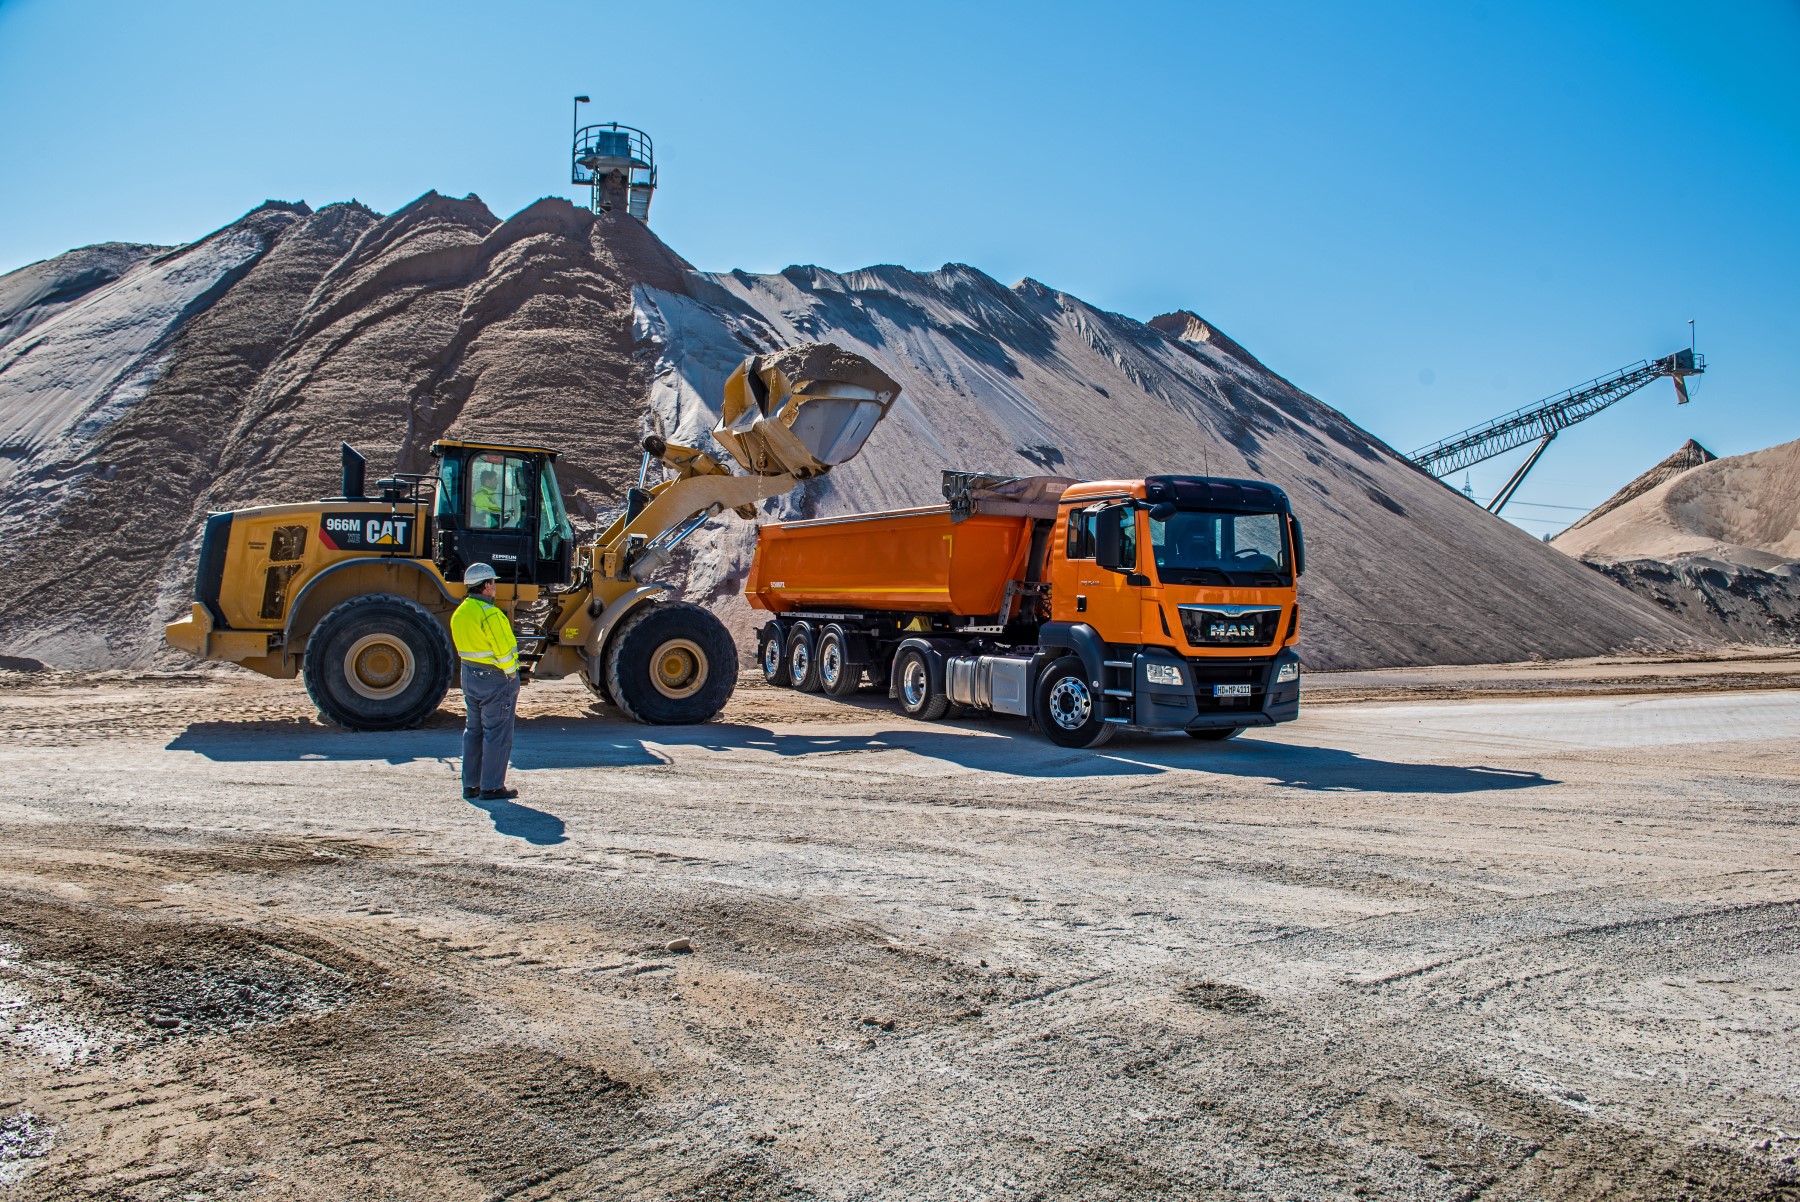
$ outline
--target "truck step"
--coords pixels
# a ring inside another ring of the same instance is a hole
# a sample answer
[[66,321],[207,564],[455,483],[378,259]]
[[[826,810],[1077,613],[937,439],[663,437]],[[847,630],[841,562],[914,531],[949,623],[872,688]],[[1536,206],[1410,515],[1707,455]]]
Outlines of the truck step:
[[1121,689],[1107,688],[1103,690],[1105,696],[1124,698],[1130,698],[1134,695],[1132,691]]
[[1105,667],[1124,669],[1133,669],[1136,665],[1131,661],[1124,661],[1108,660],[1103,662]]

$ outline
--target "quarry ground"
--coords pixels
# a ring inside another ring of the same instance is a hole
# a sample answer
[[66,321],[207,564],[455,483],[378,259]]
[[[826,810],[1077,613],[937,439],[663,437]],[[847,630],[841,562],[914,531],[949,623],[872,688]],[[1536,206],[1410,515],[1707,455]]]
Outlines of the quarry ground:
[[416,732],[356,735],[320,726],[297,685],[228,674],[143,678],[0,673],[0,1198],[484,1199],[1800,1198],[1800,656],[1763,653],[1719,661],[1652,659],[1311,676],[1301,721],[1219,746],[1166,737],[1118,739],[1096,753],[1056,750],[1013,720],[912,724],[869,697],[845,703],[745,686],[717,724],[655,730],[592,716],[578,684],[529,687],[515,758],[519,803],[474,807],[457,795],[455,714]]

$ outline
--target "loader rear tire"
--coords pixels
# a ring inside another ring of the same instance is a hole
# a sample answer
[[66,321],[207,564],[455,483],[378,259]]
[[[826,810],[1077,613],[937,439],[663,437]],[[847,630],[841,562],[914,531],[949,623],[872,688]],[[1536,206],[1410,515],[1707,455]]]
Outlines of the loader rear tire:
[[842,628],[834,624],[825,628],[817,644],[817,670],[822,691],[833,697],[846,697],[858,691],[862,676],[862,666],[849,661],[849,641]]
[[609,642],[606,675],[607,690],[615,705],[633,719],[646,724],[675,725],[705,722],[715,716],[732,696],[737,676],[738,652],[728,630],[711,612],[689,602],[646,603],[627,618]]
[[417,726],[438,708],[450,684],[456,654],[442,623],[419,603],[400,597],[377,594],[351,598],[327,613],[310,636],[303,659],[303,674],[308,694],[325,718],[348,729],[367,731],[403,729]]
[[787,685],[798,691],[808,693],[818,692],[821,688],[818,667],[817,645],[814,631],[810,623],[804,621],[793,624],[785,639],[783,660]]

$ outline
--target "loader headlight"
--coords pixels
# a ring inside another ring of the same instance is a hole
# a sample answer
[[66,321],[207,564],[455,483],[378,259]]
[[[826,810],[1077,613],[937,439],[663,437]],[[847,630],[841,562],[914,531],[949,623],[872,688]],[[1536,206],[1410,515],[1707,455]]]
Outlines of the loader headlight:
[[1154,684],[1180,686],[1184,683],[1182,671],[1178,665],[1151,662],[1145,665],[1147,682]]
[[1300,668],[1298,663],[1290,661],[1281,665],[1277,673],[1275,683],[1279,684],[1297,681],[1300,675]]

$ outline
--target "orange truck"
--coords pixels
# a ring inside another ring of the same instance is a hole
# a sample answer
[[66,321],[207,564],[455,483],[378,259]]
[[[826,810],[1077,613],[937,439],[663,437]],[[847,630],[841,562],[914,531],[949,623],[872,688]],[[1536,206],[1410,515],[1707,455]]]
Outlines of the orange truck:
[[885,689],[906,714],[927,720],[979,709],[1026,717],[1057,745],[1098,747],[1118,729],[1181,730],[1196,739],[1217,740],[1298,717],[1300,685],[1296,580],[1305,567],[1302,531],[1282,490],[1265,482],[1180,475],[1084,482],[1053,476],[1005,477],[945,472],[946,505],[762,525],[746,588],[749,603],[773,615],[759,633],[759,665],[770,684],[843,696],[868,684]]

